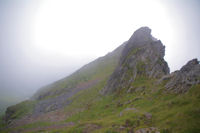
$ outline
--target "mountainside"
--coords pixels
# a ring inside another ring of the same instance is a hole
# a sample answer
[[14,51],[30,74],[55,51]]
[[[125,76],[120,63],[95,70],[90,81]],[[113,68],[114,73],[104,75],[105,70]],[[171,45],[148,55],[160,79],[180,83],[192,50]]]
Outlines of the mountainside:
[[14,105],[20,102],[21,100],[22,102],[25,98],[25,96],[20,96],[22,97],[17,96],[17,94],[14,94],[9,91],[5,90],[1,90],[3,91],[0,95],[0,116],[4,114],[6,110],[6,108],[12,105]]
[[67,77],[40,89],[31,99],[10,107],[6,111],[6,115],[0,120],[0,131],[3,133],[9,132],[14,133],[36,133],[40,132],[57,133],[128,133],[200,133],[200,126],[200,65],[198,60],[194,59],[190,61],[178,71],[169,74],[169,68],[164,58],[165,48],[160,40],[158,40],[151,35],[151,29],[147,27],[142,27],[135,31],[129,40],[110,53],[86,65],[71,75]]

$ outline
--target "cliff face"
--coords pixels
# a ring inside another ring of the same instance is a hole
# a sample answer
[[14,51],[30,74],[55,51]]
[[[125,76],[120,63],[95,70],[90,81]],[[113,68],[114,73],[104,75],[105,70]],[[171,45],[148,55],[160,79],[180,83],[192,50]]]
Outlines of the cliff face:
[[161,41],[154,38],[151,34],[151,30],[147,27],[143,27],[134,32],[134,33],[126,44],[122,52],[120,60],[118,65],[108,81],[106,86],[105,87],[101,92],[103,94],[111,93],[119,89],[128,88],[129,88],[130,84],[138,77],[144,76],[150,78],[160,78],[164,75],[169,74],[169,68],[165,60],[164,61],[165,47],[161,42]]

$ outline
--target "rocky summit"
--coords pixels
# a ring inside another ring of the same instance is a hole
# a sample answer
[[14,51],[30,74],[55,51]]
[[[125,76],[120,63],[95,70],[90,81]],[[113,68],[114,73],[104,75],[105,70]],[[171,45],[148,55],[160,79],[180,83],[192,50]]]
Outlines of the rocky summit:
[[34,94],[32,98],[12,106],[8,107],[4,116],[0,117],[0,133],[200,133],[200,65],[198,59],[192,59],[179,70],[169,73],[169,68],[167,63],[164,59],[165,53],[165,47],[162,42],[151,35],[151,29],[147,27],[141,27],[133,33],[129,40],[125,42],[113,51],[84,66],[69,76],[40,89]]
[[165,75],[170,73],[169,72],[169,68],[165,60],[164,59],[165,51],[165,47],[160,40],[155,39],[151,34],[151,30],[147,27],[143,27],[134,32],[134,33],[126,44],[122,52],[122,54],[117,67],[111,76],[106,86],[102,91],[103,94],[115,92],[118,89],[129,88],[136,78],[140,76],[146,76],[150,78],[160,78]]

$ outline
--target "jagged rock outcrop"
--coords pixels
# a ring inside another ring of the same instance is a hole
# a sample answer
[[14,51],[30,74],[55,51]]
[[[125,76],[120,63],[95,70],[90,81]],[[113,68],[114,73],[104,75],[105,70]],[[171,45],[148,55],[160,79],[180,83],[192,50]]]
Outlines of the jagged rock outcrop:
[[151,78],[160,78],[164,75],[168,74],[169,72],[169,68],[166,62],[163,57],[164,57],[165,53],[165,45],[164,47],[160,40],[155,39],[151,34],[151,29],[147,27],[142,27],[137,30],[134,33],[131,37],[127,42],[122,52],[121,58],[120,58],[118,66],[110,77],[108,81],[106,86],[102,89],[101,93],[104,94],[110,93],[123,88],[128,88],[135,79],[140,76],[143,76]]
[[162,79],[163,80],[168,80],[168,81],[165,86],[167,90],[177,93],[182,93],[187,92],[192,85],[200,84],[200,65],[197,59],[192,59],[194,60],[191,60],[178,71],[175,72],[169,75]]

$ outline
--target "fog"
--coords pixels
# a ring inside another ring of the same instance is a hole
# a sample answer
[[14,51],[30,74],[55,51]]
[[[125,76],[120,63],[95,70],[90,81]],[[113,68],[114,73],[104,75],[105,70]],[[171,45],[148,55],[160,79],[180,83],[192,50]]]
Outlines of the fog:
[[161,40],[166,47],[166,54],[165,58],[169,65],[171,71],[179,69],[189,60],[193,58],[200,58],[200,14],[200,2],[197,0],[156,0],[152,1],[146,0],[139,1],[129,0],[104,0],[98,1],[90,0],[82,1],[76,0],[72,1],[58,0],[29,0],[31,1],[21,0],[16,1],[14,0],[0,0],[0,89],[0,98],[9,96],[16,97],[21,100],[28,98],[37,90],[41,87],[66,76],[72,73],[83,65],[111,51],[128,39],[136,29],[142,26],[149,26],[152,30],[152,34],[157,38]]

